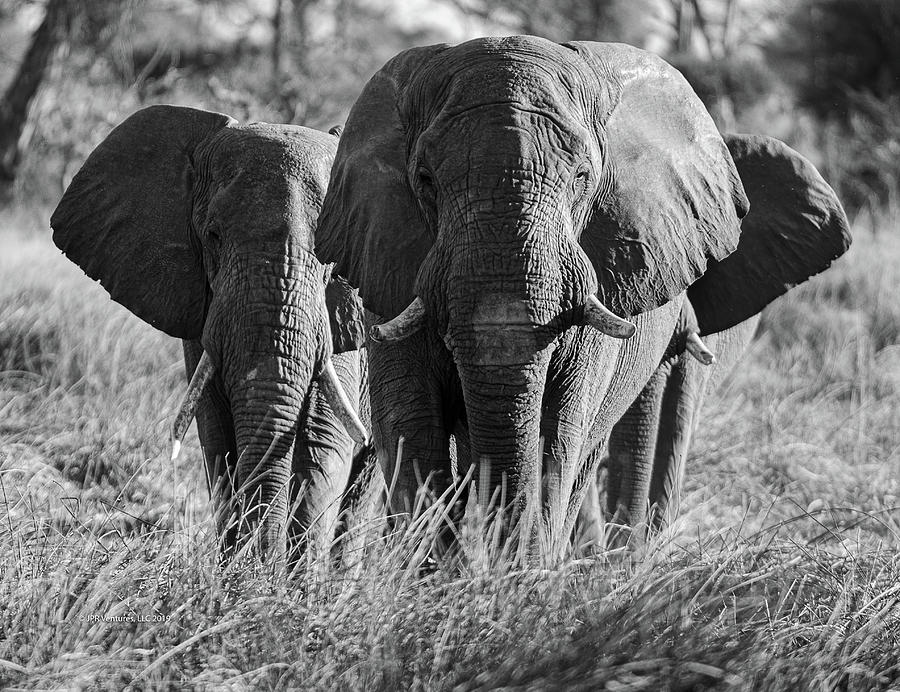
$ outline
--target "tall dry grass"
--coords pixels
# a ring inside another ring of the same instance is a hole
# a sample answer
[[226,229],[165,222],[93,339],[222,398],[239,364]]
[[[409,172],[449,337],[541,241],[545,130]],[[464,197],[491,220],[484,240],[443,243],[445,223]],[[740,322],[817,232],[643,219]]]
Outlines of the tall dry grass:
[[441,528],[441,506],[432,507],[410,531],[378,540],[322,578],[322,565],[311,565],[294,581],[251,567],[217,570],[199,450],[192,434],[178,463],[167,460],[166,427],[183,383],[179,345],[130,316],[53,249],[40,217],[7,213],[0,222],[0,484],[0,687],[39,689],[193,688],[198,689],[586,689],[629,690],[760,689],[900,689],[900,560],[897,511],[900,477],[900,236],[887,216],[878,235],[860,226],[852,250],[829,272],[772,305],[743,366],[710,401],[689,464],[683,515],[667,534],[636,554],[610,553],[542,569],[519,569],[502,559],[478,525],[468,527],[453,568],[420,570],[423,549]]

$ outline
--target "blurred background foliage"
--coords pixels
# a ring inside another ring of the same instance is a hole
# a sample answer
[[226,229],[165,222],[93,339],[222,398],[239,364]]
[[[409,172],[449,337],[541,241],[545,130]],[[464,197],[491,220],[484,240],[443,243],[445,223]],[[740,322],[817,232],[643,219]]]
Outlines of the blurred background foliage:
[[661,54],[684,73],[723,130],[766,133],[787,141],[816,162],[852,212],[900,204],[900,0],[82,0],[0,0],[0,188],[6,201],[54,203],[91,149],[124,117],[145,104],[168,102],[219,110],[241,119],[289,122],[324,129],[342,121],[366,80],[390,57],[407,47],[490,34],[530,33],[561,41],[573,39],[627,42]]

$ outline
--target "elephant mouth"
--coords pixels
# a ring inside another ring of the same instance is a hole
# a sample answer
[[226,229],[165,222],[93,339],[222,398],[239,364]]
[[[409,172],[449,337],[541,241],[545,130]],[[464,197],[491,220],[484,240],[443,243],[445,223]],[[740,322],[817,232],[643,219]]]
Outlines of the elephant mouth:
[[[208,352],[204,350],[174,419],[170,435],[171,457],[173,461],[179,456],[185,434],[195,416],[203,392],[215,374],[216,368]],[[368,433],[360,420],[339,380],[330,356],[325,361],[318,377],[323,393],[332,409],[354,441],[362,445],[367,445],[369,441]]]

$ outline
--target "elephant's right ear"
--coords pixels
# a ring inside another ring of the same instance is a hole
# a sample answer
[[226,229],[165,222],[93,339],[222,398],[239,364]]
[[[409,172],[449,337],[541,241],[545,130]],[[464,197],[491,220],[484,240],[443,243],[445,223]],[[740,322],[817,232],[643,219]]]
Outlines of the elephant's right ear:
[[126,119],[92,152],[69,186],[51,218],[54,243],[91,278],[99,280],[112,298],[152,325],[175,337],[196,338],[201,335],[206,302],[206,280],[196,239],[190,234],[196,176],[193,157],[196,147],[223,128],[236,123],[230,116],[189,108],[163,105],[145,108]]
[[851,241],[847,217],[835,193],[809,161],[779,140],[762,135],[726,135],[725,139],[740,174],[752,206],[742,224],[739,244],[735,252],[718,262],[711,262],[706,273],[687,291],[696,312],[701,334],[717,333],[736,325],[761,311],[767,304],[797,284],[824,270],[848,249]]
[[399,110],[404,91],[414,74],[447,45],[436,45],[408,50],[391,59],[367,84],[351,110],[340,139],[316,233],[316,253],[323,263],[335,262],[334,271],[358,288],[365,307],[380,316],[395,316],[413,300],[412,288],[419,268],[432,245],[407,178],[407,156],[410,134]]

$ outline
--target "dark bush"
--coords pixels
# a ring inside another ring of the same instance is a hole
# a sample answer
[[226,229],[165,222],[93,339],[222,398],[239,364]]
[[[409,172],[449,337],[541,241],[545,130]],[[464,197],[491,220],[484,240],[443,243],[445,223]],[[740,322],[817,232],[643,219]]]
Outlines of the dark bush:
[[729,99],[736,113],[751,108],[773,91],[776,85],[776,77],[766,64],[759,59],[737,56],[730,56],[720,59],[704,59],[692,54],[675,54],[666,59],[681,72],[707,107],[714,108],[724,99]]
[[881,206],[896,207],[900,201],[900,95],[882,99],[868,93],[847,92],[849,115],[844,123],[834,119],[826,123],[822,130],[824,159],[822,163],[823,173],[835,188],[845,205],[853,211],[863,208],[874,209]]
[[863,92],[882,100],[891,97],[900,89],[900,3],[895,0],[802,0],[788,17],[779,39],[769,47],[772,56],[783,64],[796,92],[799,104],[809,108],[821,117],[848,122],[854,112],[854,93]]

